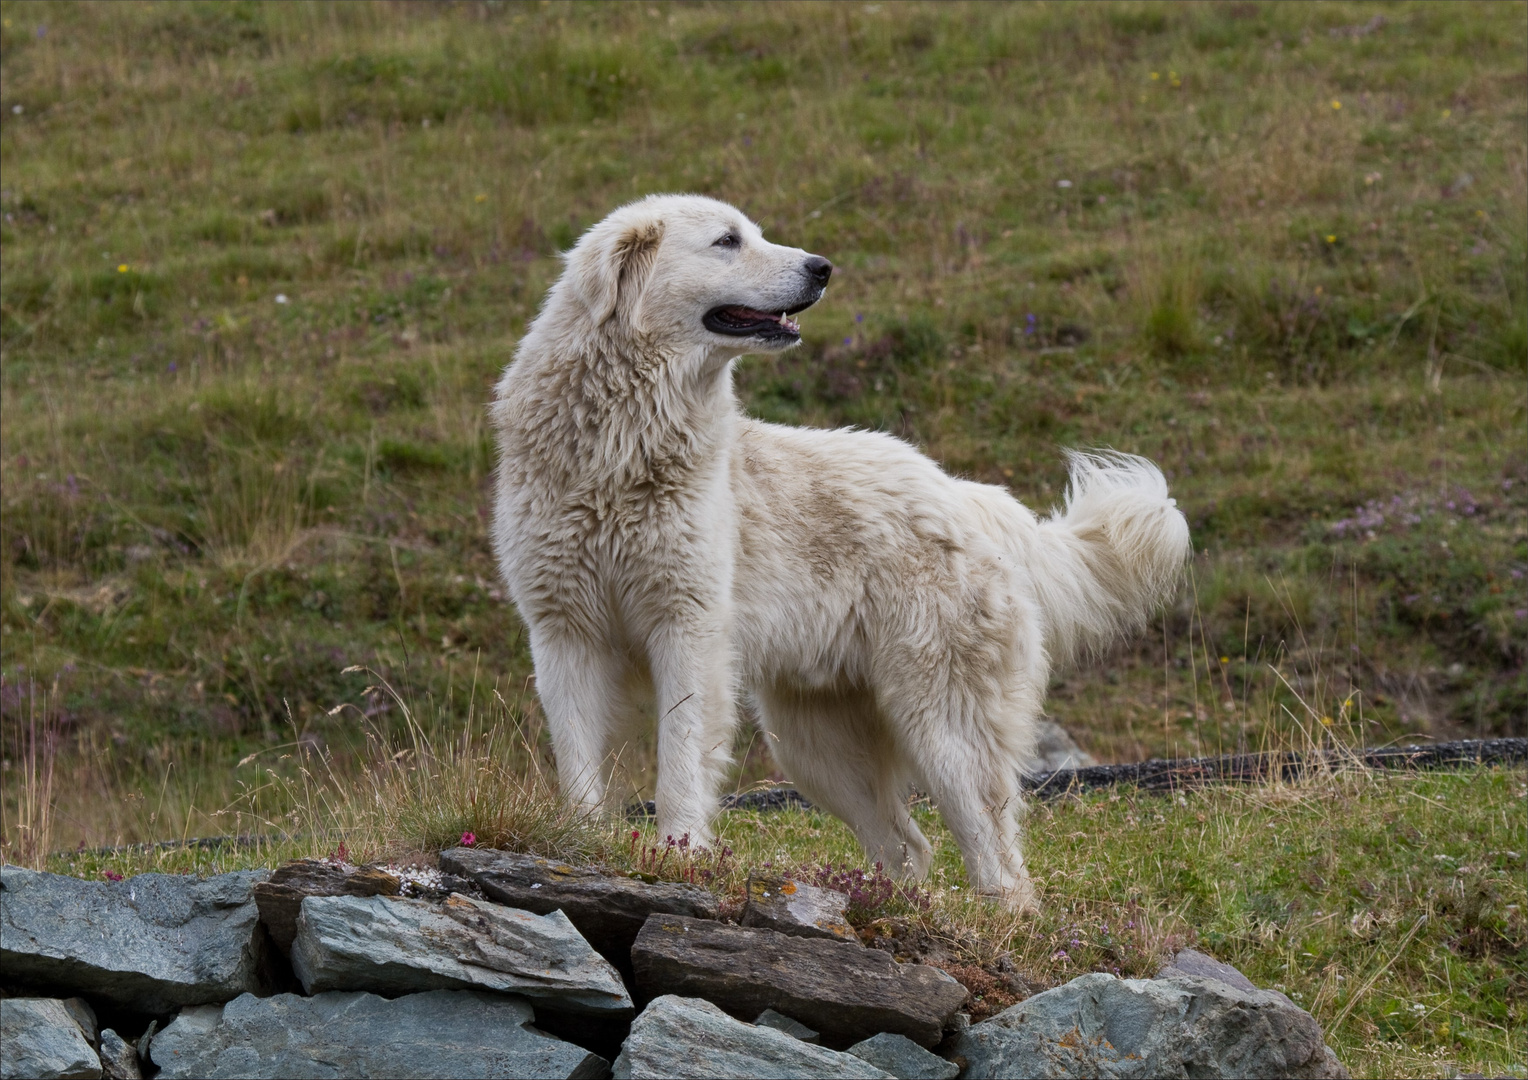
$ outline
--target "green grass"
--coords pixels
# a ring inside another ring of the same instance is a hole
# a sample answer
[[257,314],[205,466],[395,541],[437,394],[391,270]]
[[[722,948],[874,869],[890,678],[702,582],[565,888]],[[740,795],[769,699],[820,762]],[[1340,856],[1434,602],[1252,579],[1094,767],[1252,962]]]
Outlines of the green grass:
[[[1192,525],[1197,554],[1183,596],[1140,640],[1056,676],[1048,708],[1101,760],[1323,743],[1528,733],[1528,82],[1524,4],[618,5],[0,4],[0,800],[7,857],[165,837],[286,828],[317,820],[302,765],[322,751],[336,828],[357,829],[394,853],[442,842],[465,814],[458,796],[414,789],[379,764],[416,746],[399,701],[410,701],[435,742],[516,731],[491,783],[509,791],[547,757],[518,620],[500,594],[484,525],[493,455],[483,405],[574,238],[618,203],[655,190],[695,190],[736,202],[778,239],[830,256],[839,270],[796,352],[741,363],[736,382],[749,412],[788,423],[863,425],[905,435],[955,473],[1002,484],[1039,509],[1060,499],[1063,445],[1112,446],[1160,461]],[[1184,808],[1145,800],[1133,824],[1116,803],[1084,801],[1036,816],[1037,866],[1085,809],[1123,855],[1109,874],[1143,885],[1162,920],[1228,935],[1216,948],[1270,978],[1273,954],[1308,1001],[1335,1003],[1391,948],[1405,953],[1344,1021],[1341,1046],[1360,1048],[1401,1029],[1368,1010],[1383,986],[1431,1011],[1389,1051],[1355,1049],[1370,1072],[1428,1072],[1434,1051],[1494,1067],[1522,1057],[1522,923],[1504,932],[1519,952],[1472,957],[1460,931],[1382,920],[1328,951],[1343,983],[1272,942],[1242,954],[1241,906],[1200,863],[1277,856],[1230,827],[1150,871],[1128,861],[1157,812],[1182,825]],[[1366,829],[1434,779],[1387,782],[1294,823]],[[837,825],[777,826],[798,857],[850,857]],[[503,810],[505,843],[541,834],[536,789]],[[1521,802],[1506,818],[1479,817],[1489,850],[1521,850]],[[1267,822],[1273,805],[1223,793],[1211,819]],[[747,734],[739,738],[739,785],[779,774]],[[1077,893],[1106,921],[1121,901],[1102,870]],[[1509,1018],[1486,1012],[1490,964],[1510,966]],[[637,795],[651,787],[651,747],[634,747],[622,780]],[[385,781],[396,820],[342,810]],[[1432,882],[1431,849],[1412,848],[1399,873]],[[1292,882],[1257,893],[1334,911]],[[1444,1015],[1470,1016],[1467,1036],[1435,1030]],[[364,692],[376,680],[354,664],[385,674],[400,696]]]

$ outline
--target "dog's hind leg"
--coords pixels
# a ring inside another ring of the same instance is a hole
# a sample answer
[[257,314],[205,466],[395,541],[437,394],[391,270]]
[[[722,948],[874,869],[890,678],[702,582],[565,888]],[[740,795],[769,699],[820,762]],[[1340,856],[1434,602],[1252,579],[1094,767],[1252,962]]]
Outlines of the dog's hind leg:
[[883,718],[869,692],[861,690],[839,692],[777,687],[757,694],[761,727],[772,754],[807,799],[848,823],[871,860],[882,864],[888,872],[901,877],[920,879],[926,875],[933,859],[930,845],[907,811],[905,789]]
[[1035,909],[1034,891],[1022,855],[1018,819],[1022,806],[1014,759],[995,741],[975,734],[988,726],[978,718],[928,715],[914,718],[902,728],[910,759],[917,763],[917,771],[962,850],[970,884],[976,891],[999,899],[1012,909]]

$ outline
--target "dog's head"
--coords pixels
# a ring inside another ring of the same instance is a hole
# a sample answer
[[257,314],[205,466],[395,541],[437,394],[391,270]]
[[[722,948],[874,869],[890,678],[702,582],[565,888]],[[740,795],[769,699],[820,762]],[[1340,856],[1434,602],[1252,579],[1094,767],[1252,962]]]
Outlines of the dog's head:
[[588,231],[568,254],[564,281],[597,326],[659,340],[676,347],[700,347],[713,354],[784,349],[800,341],[800,327],[792,317],[821,299],[833,268],[828,259],[765,241],[758,227],[733,206],[700,196],[658,195],[621,207]]

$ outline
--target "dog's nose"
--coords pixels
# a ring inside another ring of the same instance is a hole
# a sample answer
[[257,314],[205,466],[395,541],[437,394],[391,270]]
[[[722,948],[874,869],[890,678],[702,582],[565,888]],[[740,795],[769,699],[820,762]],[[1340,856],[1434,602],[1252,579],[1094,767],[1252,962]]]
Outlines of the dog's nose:
[[832,273],[833,265],[828,259],[813,255],[806,259],[803,267],[808,276],[820,287],[826,286]]

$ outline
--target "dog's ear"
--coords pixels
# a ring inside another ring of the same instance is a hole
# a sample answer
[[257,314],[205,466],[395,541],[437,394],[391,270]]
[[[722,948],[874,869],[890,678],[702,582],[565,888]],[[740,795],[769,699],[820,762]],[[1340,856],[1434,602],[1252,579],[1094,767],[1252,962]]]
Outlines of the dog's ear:
[[634,309],[654,263],[664,232],[662,220],[649,219],[641,222],[609,222],[593,230],[578,245],[571,260],[579,293],[587,306],[596,325],[602,325],[618,313],[630,314]]

